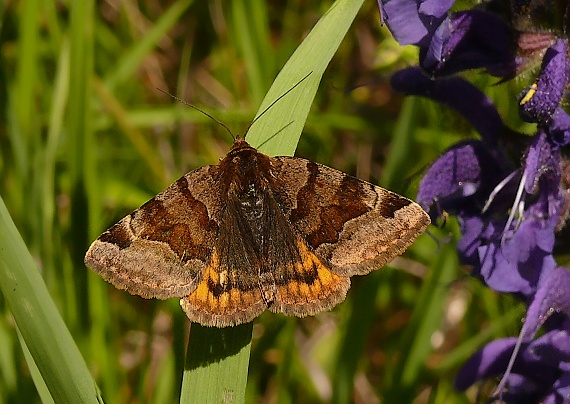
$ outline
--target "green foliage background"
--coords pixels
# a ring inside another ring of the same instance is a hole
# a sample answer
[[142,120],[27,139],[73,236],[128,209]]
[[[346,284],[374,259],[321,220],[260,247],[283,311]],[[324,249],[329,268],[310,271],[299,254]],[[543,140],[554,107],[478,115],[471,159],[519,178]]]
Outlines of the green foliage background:
[[[83,254],[101,232],[189,170],[219,161],[233,140],[217,123],[157,90],[165,90],[213,114],[238,134],[243,134],[282,67],[333,2],[145,0],[89,1],[24,0],[0,2],[0,194],[8,211],[0,205],[0,285],[5,299],[0,299],[0,402],[59,402],[61,397],[81,397],[87,401],[105,400],[110,403],[147,402],[166,403],[180,400],[190,326],[175,298],[168,301],[145,300],[115,289],[83,266]],[[458,264],[454,248],[458,227],[450,220],[443,231],[431,226],[432,234],[446,243],[424,235],[403,255],[381,270],[364,277],[355,277],[347,301],[332,311],[313,318],[299,319],[265,313],[254,323],[245,402],[471,402],[477,391],[462,395],[451,388],[455,371],[474,350],[490,339],[518,333],[522,311],[511,299],[500,298],[467,277]],[[365,1],[323,76],[296,153],[414,198],[422,171],[451,143],[475,134],[459,117],[424,100],[403,99],[389,88],[389,73],[416,62],[415,50],[398,46],[380,23],[376,1]],[[517,112],[508,105],[523,84],[509,84],[497,89],[481,82],[507,120]],[[261,120],[251,136],[256,140],[279,133],[281,143],[267,153],[290,153],[297,142]],[[49,312],[52,299],[64,322],[50,316],[41,328],[32,320],[39,311]],[[39,275],[16,282],[25,269],[33,268]],[[242,402],[242,396],[222,391],[224,401]],[[28,249],[11,226],[13,220]],[[38,357],[55,359],[53,366]],[[56,389],[64,380],[71,386]]]

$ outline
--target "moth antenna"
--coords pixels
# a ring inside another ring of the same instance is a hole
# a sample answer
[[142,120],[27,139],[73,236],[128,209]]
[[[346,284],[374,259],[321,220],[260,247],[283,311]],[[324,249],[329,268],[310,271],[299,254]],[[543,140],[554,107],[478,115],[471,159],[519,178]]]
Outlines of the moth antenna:
[[294,122],[292,121],[285,125],[274,134],[272,135],[260,144],[259,143],[258,147],[261,147],[270,140],[274,137],[278,135],[279,133],[285,129]]
[[229,133],[233,140],[237,139],[235,137],[227,125],[210,114],[206,112],[194,105],[166,91],[159,88],[157,88],[157,90],[169,96],[175,100],[198,111],[199,112],[208,117],[223,127]]
[[312,74],[312,72],[310,72],[301,79],[293,86],[291,88],[281,95],[276,99],[258,115],[257,115],[249,125],[245,133],[247,133],[254,123],[258,121],[269,109],[279,101],[293,90]]

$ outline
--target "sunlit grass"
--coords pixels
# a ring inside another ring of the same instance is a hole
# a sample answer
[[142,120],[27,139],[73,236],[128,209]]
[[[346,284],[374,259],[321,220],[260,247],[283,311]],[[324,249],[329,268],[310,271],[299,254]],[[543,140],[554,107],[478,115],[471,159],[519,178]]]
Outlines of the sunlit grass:
[[[142,299],[114,289],[84,267],[82,258],[90,242],[104,230],[190,169],[217,162],[228,150],[232,139],[223,129],[199,113],[167,97],[159,88],[201,107],[228,125],[235,134],[242,135],[257,111],[281,68],[297,49],[301,53],[292,72],[276,81],[269,98],[279,96],[311,71],[303,96],[292,94],[253,126],[247,139],[271,154],[293,154],[298,141],[298,154],[413,197],[422,170],[446,147],[466,134],[453,114],[422,100],[403,101],[391,92],[387,80],[390,70],[415,62],[409,50],[399,51],[380,24],[375,1],[365,2],[342,42],[323,26],[312,48],[297,48],[333,2],[196,2],[190,1],[61,2],[36,0],[1,5],[1,59],[0,194],[29,251],[12,249],[13,234],[0,236],[0,261],[6,270],[15,269],[13,260],[25,260],[26,269],[38,270],[67,328],[59,330],[70,335],[107,403],[179,401],[184,370],[191,367],[192,357],[185,361],[189,325],[175,298],[165,302]],[[516,334],[520,313],[460,272],[454,250],[457,228],[451,221],[443,231],[433,230],[437,238],[452,240],[443,246],[428,236],[421,237],[407,253],[384,269],[354,280],[347,301],[331,312],[302,320],[266,313],[254,323],[245,401],[312,402],[363,402],[405,400],[449,402],[463,399],[451,388],[454,372],[479,345],[496,336]],[[38,402],[51,396],[40,375],[22,349],[13,318],[21,308],[8,307],[9,293],[4,287],[0,307],[0,402]],[[287,114],[301,103],[311,109],[300,140],[304,117]],[[446,315],[453,303],[464,307],[465,314],[453,324]],[[45,326],[46,338],[28,347],[33,354],[58,335]],[[47,302],[48,297],[32,288],[17,291],[21,296]],[[329,66],[326,57],[308,60],[326,49],[335,54]],[[62,359],[60,372],[81,374]],[[507,114],[507,96],[497,103]],[[338,20],[322,19],[339,30]],[[47,356],[59,355],[55,344]]]

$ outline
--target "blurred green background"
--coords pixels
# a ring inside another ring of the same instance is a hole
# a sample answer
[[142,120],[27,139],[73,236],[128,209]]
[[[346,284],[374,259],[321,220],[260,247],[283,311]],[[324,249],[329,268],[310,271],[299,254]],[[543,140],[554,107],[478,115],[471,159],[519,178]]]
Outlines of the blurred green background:
[[[106,403],[166,403],[179,401],[189,324],[176,299],[166,301],[146,300],[115,289],[83,266],[83,256],[93,238],[192,168],[215,163],[229,150],[232,140],[225,130],[205,116],[159,91],[163,90],[203,109],[228,125],[237,136],[243,134],[281,67],[333,2],[283,1],[100,0],[92,1],[21,0],[0,2],[0,193]],[[355,277],[346,302],[315,318],[297,319],[266,313],[255,321],[245,402],[285,403],[290,402],[471,402],[478,392],[471,390],[468,396],[454,392],[452,384],[455,371],[481,344],[496,337],[517,335],[522,311],[509,298],[499,297],[468,277],[458,264],[454,246],[459,231],[451,219],[442,230],[430,226],[432,237],[424,234],[401,258],[365,277]],[[413,198],[423,171],[448,145],[475,134],[460,116],[422,99],[404,99],[390,90],[389,77],[393,71],[416,63],[415,49],[400,47],[381,24],[376,1],[369,0],[363,6],[324,75],[296,153]],[[25,359],[9,306],[0,298],[0,403],[40,402],[33,380],[34,369]],[[517,115],[514,95],[527,84],[515,83],[494,87],[478,78],[507,121]]]

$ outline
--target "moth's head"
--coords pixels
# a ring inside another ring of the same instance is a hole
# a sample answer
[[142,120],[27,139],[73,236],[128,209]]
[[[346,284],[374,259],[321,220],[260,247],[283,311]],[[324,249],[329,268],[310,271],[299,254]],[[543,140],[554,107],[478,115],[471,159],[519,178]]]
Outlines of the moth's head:
[[238,138],[230,151],[220,164],[219,167],[226,177],[229,184],[230,188],[240,193],[246,192],[252,187],[257,187],[264,183],[269,176],[270,166],[270,159],[267,155],[260,153],[254,148],[249,145],[245,140]]
[[229,153],[230,154],[235,151],[238,151],[244,149],[253,149],[245,139],[241,137],[236,137],[232,146]]

